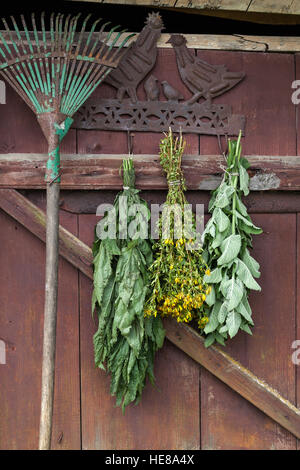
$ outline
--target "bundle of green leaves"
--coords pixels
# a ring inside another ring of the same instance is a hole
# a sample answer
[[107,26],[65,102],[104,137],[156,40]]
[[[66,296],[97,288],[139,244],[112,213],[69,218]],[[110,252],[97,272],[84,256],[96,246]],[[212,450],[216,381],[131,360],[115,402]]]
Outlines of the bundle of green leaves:
[[258,262],[250,255],[249,248],[252,248],[252,234],[259,234],[263,231],[253,224],[245,206],[242,201],[242,195],[247,196],[249,192],[249,176],[247,172],[250,162],[241,156],[241,132],[237,141],[229,141],[227,163],[227,167],[224,171],[224,175],[221,185],[213,192],[209,205],[209,211],[212,215],[203,232],[203,255],[212,273],[204,277],[204,281],[212,287],[210,294],[206,297],[206,302],[209,307],[209,321],[203,330],[207,336],[204,344],[208,347],[216,341],[224,346],[225,339],[234,337],[240,329],[252,335],[250,328],[253,324],[251,309],[248,300],[249,290],[261,291],[260,287],[254,278],[260,278],[260,267]]
[[[94,265],[94,286],[92,311],[96,310],[98,321],[98,329],[94,336],[94,344],[95,362],[97,366],[108,371],[111,375],[111,394],[116,397],[116,405],[122,405],[123,412],[129,403],[140,400],[147,376],[154,383],[153,365],[155,353],[163,344],[165,332],[160,318],[144,318],[144,305],[148,290],[149,267],[153,261],[151,239],[147,238],[150,215],[146,202],[139,197],[139,192],[135,187],[135,173],[132,159],[125,159],[123,163],[123,179],[124,189],[116,197],[113,210],[106,212],[100,223],[102,232],[100,237],[96,233],[93,247]],[[112,224],[115,228],[115,239],[107,232],[107,238],[102,235]]]

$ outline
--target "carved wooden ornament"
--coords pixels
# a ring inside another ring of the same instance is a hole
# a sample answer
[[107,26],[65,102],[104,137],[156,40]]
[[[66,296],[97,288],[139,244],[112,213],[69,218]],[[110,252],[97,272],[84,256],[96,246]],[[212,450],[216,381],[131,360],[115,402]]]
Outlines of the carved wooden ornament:
[[[245,124],[245,117],[241,115],[233,115],[230,104],[213,104],[213,98],[221,95],[239,83],[246,76],[243,71],[235,72],[229,71],[225,65],[212,65],[193,55],[186,46],[186,40],[184,36],[179,34],[172,34],[168,42],[172,45],[175,55],[179,74],[183,83],[194,95],[186,102],[180,92],[174,88],[166,81],[160,82],[151,72],[155,65],[157,54],[157,41],[163,28],[163,23],[159,13],[150,13],[145,26],[134,43],[130,45],[123,56],[116,70],[112,71],[105,81],[117,90],[115,99],[109,99],[91,98],[79,111],[75,117],[74,127],[84,129],[117,130],[153,132],[161,132],[166,131],[171,127],[175,132],[181,130],[183,132],[214,135],[237,135],[241,129],[244,134]],[[136,92],[138,86],[142,81],[148,101],[139,101]],[[167,101],[159,101],[162,92]]]

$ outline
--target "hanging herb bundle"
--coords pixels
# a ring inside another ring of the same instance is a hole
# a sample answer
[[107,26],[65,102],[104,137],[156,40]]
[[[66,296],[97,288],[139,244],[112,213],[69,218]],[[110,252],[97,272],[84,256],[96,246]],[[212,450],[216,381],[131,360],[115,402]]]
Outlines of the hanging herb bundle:
[[134,187],[135,181],[134,167],[132,159],[125,159],[123,163],[123,191],[117,195],[114,205],[114,209],[107,212],[101,222],[102,232],[109,227],[116,228],[112,237],[107,230],[106,238],[97,235],[97,229],[93,247],[94,271],[93,312],[96,308],[98,320],[98,329],[94,336],[94,342],[95,362],[98,367],[105,369],[111,374],[111,394],[116,397],[116,405],[122,405],[123,412],[128,404],[134,401],[138,402],[141,396],[147,376],[154,383],[153,365],[155,352],[162,346],[165,333],[160,318],[144,318],[144,304],[148,290],[149,273],[148,269],[153,259],[151,242],[148,238],[148,227],[150,215],[146,202],[139,197],[139,191]]
[[[205,273],[209,273],[201,255],[201,249],[190,249],[196,238],[191,238],[195,232],[195,221],[191,208],[187,209],[187,202],[184,192],[186,188],[181,166],[182,157],[185,145],[181,136],[174,140],[171,129],[168,134],[160,143],[160,163],[166,175],[168,186],[168,192],[164,211],[158,222],[159,240],[154,246],[154,261],[150,268],[151,276],[151,294],[146,305],[145,314],[148,318],[169,316],[176,318],[177,322],[189,322],[195,319],[202,329],[208,321],[205,311],[204,302],[211,288],[202,280]],[[170,225],[163,223],[167,218]]]
[[253,326],[252,314],[248,299],[249,290],[262,290],[255,279],[260,276],[259,263],[250,255],[249,248],[252,248],[252,234],[259,234],[263,231],[253,224],[245,206],[242,201],[242,195],[247,196],[249,192],[249,177],[247,171],[250,165],[247,159],[241,157],[241,132],[237,141],[229,141],[228,148],[227,166],[222,183],[213,193],[209,205],[209,211],[212,215],[205,228],[203,235],[204,256],[211,271],[210,276],[204,276],[205,282],[211,285],[212,291],[206,302],[210,308],[209,321],[203,330],[207,335],[205,342],[207,347],[216,341],[223,345],[228,336],[232,338],[240,329],[252,335],[250,327]]

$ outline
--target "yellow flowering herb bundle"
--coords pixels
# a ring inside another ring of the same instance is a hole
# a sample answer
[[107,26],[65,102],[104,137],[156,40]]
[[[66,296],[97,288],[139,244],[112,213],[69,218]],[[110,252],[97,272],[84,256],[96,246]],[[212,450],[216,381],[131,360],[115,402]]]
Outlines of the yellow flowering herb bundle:
[[193,249],[195,226],[194,216],[184,194],[186,188],[181,166],[182,157],[185,145],[181,135],[175,139],[171,130],[161,142],[160,147],[160,162],[166,176],[168,184],[168,192],[166,202],[158,223],[158,230],[159,236],[158,241],[154,245],[154,260],[150,268],[150,295],[146,304],[145,317],[173,317],[179,322],[187,323],[196,320],[200,328],[204,328],[208,320],[205,310],[204,302],[211,289],[203,280],[204,275],[209,273],[207,266],[202,257],[200,247]]

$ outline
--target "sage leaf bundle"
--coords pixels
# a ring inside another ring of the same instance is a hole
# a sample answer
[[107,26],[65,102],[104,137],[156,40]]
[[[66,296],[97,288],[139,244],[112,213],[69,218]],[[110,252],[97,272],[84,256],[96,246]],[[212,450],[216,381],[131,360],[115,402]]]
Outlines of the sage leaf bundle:
[[[155,353],[163,344],[165,333],[160,318],[144,318],[144,305],[148,291],[149,273],[148,269],[153,260],[151,241],[147,236],[150,212],[145,201],[139,197],[139,191],[134,187],[135,179],[134,167],[132,159],[125,159],[123,163],[123,177],[124,189],[117,195],[113,209],[107,212],[101,221],[100,227],[102,231],[100,238],[97,229],[93,246],[94,266],[94,279],[93,302],[92,310],[96,312],[98,320],[98,329],[94,336],[94,349],[96,366],[103,369],[107,369],[111,376],[111,394],[116,397],[116,404],[122,406],[123,412],[129,403],[140,400],[147,376],[154,383],[153,365]],[[107,237],[103,236],[105,229],[115,227],[115,233],[111,235],[107,229]]]
[[221,185],[213,192],[209,205],[209,211],[212,215],[206,226],[202,236],[203,240],[203,255],[210,269],[210,274],[204,276],[204,281],[213,288],[205,300],[209,308],[209,321],[203,330],[206,335],[205,344],[208,348],[215,341],[223,345],[227,339],[235,336],[240,329],[252,335],[250,328],[254,325],[252,318],[252,312],[248,300],[249,290],[261,291],[260,287],[255,279],[260,277],[260,265],[251,255],[249,250],[252,246],[252,235],[262,233],[262,230],[254,225],[242,200],[242,195],[247,196],[249,192],[249,176],[247,172],[250,163],[241,156],[241,133],[236,141],[229,141],[227,163],[227,167],[224,171],[224,175]]

